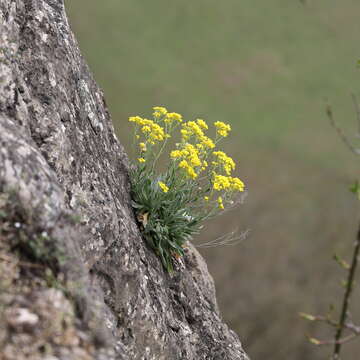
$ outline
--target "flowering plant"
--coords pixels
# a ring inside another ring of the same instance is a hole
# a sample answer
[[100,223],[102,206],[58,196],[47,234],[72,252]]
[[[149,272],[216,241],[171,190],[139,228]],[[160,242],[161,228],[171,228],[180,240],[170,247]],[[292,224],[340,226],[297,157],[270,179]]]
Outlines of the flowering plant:
[[[216,215],[227,207],[231,205],[236,194],[244,190],[244,184],[239,178],[230,176],[235,167],[235,162],[222,151],[216,149],[217,144],[228,135],[231,129],[229,125],[219,121],[214,123],[216,134],[214,140],[207,136],[208,125],[204,120],[200,119],[184,122],[180,114],[173,112],[169,112],[163,107],[153,107],[152,120],[136,116],[129,117],[129,121],[134,124],[137,147],[137,163],[131,168],[131,193],[134,207],[144,238],[160,258],[164,266],[170,273],[173,269],[173,260],[184,255],[185,244],[200,228],[203,221]],[[179,129],[179,141],[170,153],[165,153],[166,146],[172,136],[176,133]],[[169,161],[165,170],[161,172],[157,172],[156,165],[160,155],[167,155]]]

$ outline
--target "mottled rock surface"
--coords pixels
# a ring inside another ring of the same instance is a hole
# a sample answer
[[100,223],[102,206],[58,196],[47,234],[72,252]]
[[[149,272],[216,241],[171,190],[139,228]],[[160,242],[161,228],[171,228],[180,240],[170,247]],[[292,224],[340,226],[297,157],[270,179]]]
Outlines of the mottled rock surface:
[[[103,96],[80,53],[66,17],[63,0],[0,0],[0,267],[2,275],[0,279],[0,329],[0,359],[140,359],[153,360],[248,359],[237,336],[222,322],[216,302],[213,282],[200,255],[190,246],[174,275],[170,276],[164,271],[159,260],[142,240],[130,205],[127,156],[116,138]],[[45,249],[34,249],[34,244]]]

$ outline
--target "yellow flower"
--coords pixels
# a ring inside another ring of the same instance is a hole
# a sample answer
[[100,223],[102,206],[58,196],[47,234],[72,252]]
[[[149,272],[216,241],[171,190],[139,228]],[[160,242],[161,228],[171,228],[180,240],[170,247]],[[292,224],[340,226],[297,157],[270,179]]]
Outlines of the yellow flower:
[[214,123],[214,124],[217,130],[217,133],[221,136],[226,137],[231,130],[231,129],[230,125],[224,123],[220,121],[218,121]]
[[178,164],[179,168],[184,168],[185,169],[189,166],[186,160],[182,160],[179,164],[179,166]]
[[193,174],[193,172],[187,167],[198,167],[202,165],[202,163],[199,156],[199,152],[194,145],[187,143],[186,144],[182,144],[183,148],[182,150],[175,150],[170,153],[170,157],[174,159],[181,158],[187,163],[181,162],[178,166],[185,168],[189,174]]
[[142,118],[138,116],[131,116],[133,117],[129,117],[129,122],[134,122],[138,124],[142,121]]
[[204,134],[201,128],[197,123],[193,121],[188,121],[190,122],[183,123],[182,126],[182,131],[181,129],[182,137],[183,141],[187,141],[191,136],[195,136],[197,139],[201,140],[202,137],[204,137]]
[[149,136],[154,140],[156,140],[160,141],[164,140],[164,139],[166,135],[163,128],[157,124],[153,123],[151,126],[151,132]]
[[194,179],[198,176],[192,167],[189,166],[186,170],[187,170],[187,173],[190,178]]
[[154,145],[156,139],[158,141],[162,141],[166,138],[164,137],[168,137],[168,133],[166,135],[164,129],[153,121],[148,119],[142,119],[140,118],[134,122],[142,126],[141,131],[145,134],[146,138],[150,140],[149,142]]
[[164,183],[160,181],[159,180],[158,184],[161,189],[164,193],[167,193],[169,189],[167,185]]
[[217,157],[217,161],[213,162],[214,165],[218,165],[220,164],[223,168],[227,175],[230,175],[232,170],[236,169],[235,168],[235,163],[231,157],[227,156],[224,152],[220,151],[215,151],[214,150],[213,155]]
[[183,149],[184,154],[189,155],[194,154],[192,153],[197,153],[197,151],[195,147],[193,147],[195,146],[189,143],[186,143],[184,147],[184,151]]
[[146,132],[150,133],[151,131],[151,130],[150,126],[146,125],[144,126],[143,126],[141,130],[143,133],[148,133]]
[[197,121],[197,123],[200,127],[201,128],[205,130],[209,129],[208,128],[208,126],[205,121],[201,119],[197,119],[196,123]]
[[167,123],[172,123],[170,122],[174,121],[182,122],[182,115],[178,114],[179,113],[171,112],[173,113],[168,113],[166,116],[166,117],[164,121]]
[[179,158],[183,155],[182,154],[181,151],[177,150],[173,150],[172,152],[171,150],[170,157],[174,159]]
[[235,177],[225,176],[214,173],[213,176],[214,176],[213,181],[213,189],[219,191],[223,190],[228,191],[240,191],[240,192],[244,191],[245,186],[244,184],[239,178]]
[[187,141],[190,137],[191,136],[191,132],[189,130],[185,129],[181,129],[180,131],[182,135],[182,139],[183,141]]
[[230,185],[230,189],[236,191],[240,191],[240,192],[244,191],[245,186],[243,182],[238,178],[237,177],[231,178],[233,177],[229,177]]
[[193,133],[193,134],[199,138],[200,138],[205,135],[204,134],[201,128],[198,124],[193,121],[189,121],[187,124],[187,126]]
[[143,158],[138,158],[138,160],[140,163],[144,163],[146,160]]
[[209,201],[209,197],[207,196],[205,196],[204,199],[205,201]]
[[227,190],[229,187],[230,189],[230,182],[228,177],[222,175],[216,174],[214,174],[213,186],[214,190],[220,191],[223,190]]
[[167,114],[167,109],[164,107],[155,106],[157,107],[153,107],[154,113],[153,111],[153,116],[156,118],[160,117]]
[[218,202],[218,206],[220,209],[224,209],[223,201],[222,197],[218,197],[217,202]]
[[186,172],[189,177],[193,179],[194,179],[198,176],[192,166],[190,166],[186,160],[182,160],[179,164],[179,168],[183,168]]
[[142,142],[140,143],[139,144],[140,149],[143,153],[144,152],[146,151],[146,144]]
[[215,146],[214,142],[208,137],[204,135],[200,138],[201,144],[208,148],[214,148]]
[[195,153],[194,155],[192,155],[189,159],[192,166],[196,167],[201,165],[201,162],[199,158]]

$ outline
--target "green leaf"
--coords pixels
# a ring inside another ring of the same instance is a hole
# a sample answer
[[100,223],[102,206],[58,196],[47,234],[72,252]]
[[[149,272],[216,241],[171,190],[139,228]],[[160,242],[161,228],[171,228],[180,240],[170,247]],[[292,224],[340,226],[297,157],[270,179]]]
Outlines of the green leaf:
[[300,311],[299,316],[307,320],[311,321],[315,321],[316,319],[316,317],[310,314],[301,312]]
[[336,254],[335,253],[333,257],[336,262],[342,267],[346,270],[349,270],[350,269],[350,265],[338,255]]
[[355,194],[356,194],[359,200],[360,200],[360,185],[358,180],[356,180],[355,183],[350,186],[349,190]]
[[320,345],[321,343],[321,341],[313,337],[308,337],[308,341],[313,344],[316,345]]

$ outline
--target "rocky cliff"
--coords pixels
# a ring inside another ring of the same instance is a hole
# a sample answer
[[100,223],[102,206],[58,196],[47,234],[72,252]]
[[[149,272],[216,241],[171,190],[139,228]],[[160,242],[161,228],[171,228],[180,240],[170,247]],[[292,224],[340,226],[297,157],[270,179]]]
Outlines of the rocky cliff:
[[63,0],[0,0],[0,331],[0,359],[8,360],[35,359],[142,359],[153,360],[248,359],[237,336],[223,323],[217,307],[213,282],[203,259],[191,246],[172,277],[167,274],[158,259],[141,238],[130,203],[127,173],[128,161],[123,148],[116,138],[104,98],[80,53],[66,17]]

